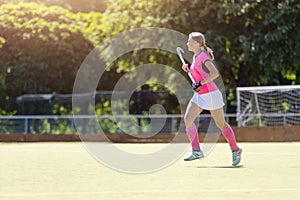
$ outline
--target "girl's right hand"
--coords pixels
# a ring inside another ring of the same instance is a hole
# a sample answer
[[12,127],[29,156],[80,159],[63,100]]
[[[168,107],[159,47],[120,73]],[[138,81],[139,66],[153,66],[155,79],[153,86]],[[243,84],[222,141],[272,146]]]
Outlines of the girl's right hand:
[[182,69],[186,72],[187,72],[188,64],[183,64],[182,67]]

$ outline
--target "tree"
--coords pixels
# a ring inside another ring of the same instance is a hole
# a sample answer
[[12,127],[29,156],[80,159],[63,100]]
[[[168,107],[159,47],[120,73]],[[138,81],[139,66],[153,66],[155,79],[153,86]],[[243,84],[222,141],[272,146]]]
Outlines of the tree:
[[[209,46],[215,50],[216,63],[221,72],[222,78],[227,88],[233,88],[237,86],[295,84],[300,83],[300,63],[299,54],[300,50],[298,22],[300,21],[300,1],[292,0],[266,1],[222,0],[213,1],[208,0],[106,0],[107,6],[104,12],[75,13],[63,8],[56,6],[49,7],[32,3],[8,4],[3,4],[0,8],[0,95],[17,96],[23,93],[71,93],[76,71],[87,54],[96,47],[107,45],[116,36],[123,32],[137,28],[155,27],[166,28],[187,34],[193,31],[199,31],[205,34]],[[123,73],[134,70],[137,66],[147,63],[160,63],[170,66],[180,71],[180,62],[176,55],[169,52],[153,49],[142,49],[127,53],[117,59],[109,68],[112,72],[108,72],[102,77],[105,83],[109,83],[100,89],[112,89],[114,84]],[[164,72],[169,82],[176,88],[176,78],[170,70]],[[166,36],[157,41],[158,45],[171,40]],[[133,43],[140,41],[141,36],[129,41]],[[63,6],[67,2],[71,4],[69,0],[63,0]],[[56,2],[56,1],[44,1],[50,4]],[[191,59],[191,53],[184,53]],[[126,41],[126,36],[119,41]],[[186,45],[183,38],[182,46]],[[141,81],[146,77],[140,76]]]
[[75,0],[77,1],[71,0],[0,0],[0,5],[3,4],[8,4],[27,3],[33,2],[40,5],[51,6],[60,6],[71,11],[76,13],[79,12],[92,12],[90,11],[104,12],[104,11],[106,7],[106,0],[89,0],[87,4],[87,0]]
[[[103,17],[104,22],[103,37],[108,37],[129,29],[140,27],[163,27],[173,29],[187,34],[192,31],[201,31],[206,35],[208,43],[215,51],[217,62],[225,83],[227,87],[246,86],[252,85],[293,84],[300,82],[299,69],[300,64],[299,57],[299,43],[295,43],[299,38],[299,30],[297,25],[300,15],[299,11],[300,5],[299,1],[294,0],[268,1],[245,1],[241,0],[231,1],[222,0],[216,1],[204,0],[200,1],[194,0],[158,0],[148,1],[118,0],[114,0],[109,3]],[[126,64],[123,69],[133,66]]]
[[[222,4],[229,9],[220,13],[220,21],[222,25],[219,30],[223,30],[222,34],[223,45],[227,49],[223,49],[224,63],[224,68],[223,72],[226,77],[232,77],[228,82],[229,86],[269,85],[292,84],[300,83],[299,69],[300,65],[299,58],[300,49],[299,44],[294,42],[299,40],[299,31],[297,24],[300,18],[300,14],[298,11],[300,7],[299,1],[289,0],[284,0],[280,1],[252,1],[248,2],[244,1],[236,1],[233,3],[226,3]],[[226,27],[228,31],[224,31]]]
[[[51,7],[41,6],[34,3],[21,3],[17,5],[4,4],[0,8],[0,28],[1,46],[0,51],[1,81],[5,83],[0,86],[1,95],[16,96],[25,93],[50,93],[54,92],[63,93],[71,93],[77,70],[83,60],[94,46],[91,41],[86,38],[83,32],[92,23],[90,19],[99,18],[101,14],[97,13],[84,14],[76,15],[63,8],[55,6]],[[82,21],[76,21],[79,17]]]

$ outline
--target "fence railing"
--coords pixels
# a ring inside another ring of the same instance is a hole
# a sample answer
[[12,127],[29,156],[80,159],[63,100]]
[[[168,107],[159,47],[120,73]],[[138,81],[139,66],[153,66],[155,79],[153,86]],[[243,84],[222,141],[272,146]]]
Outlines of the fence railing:
[[[99,116],[89,115],[71,116],[73,115],[57,116],[51,115],[47,116],[43,115],[25,115],[21,116],[0,116],[0,133],[19,133],[23,134],[32,133],[41,134],[45,133],[56,134],[74,134],[78,132],[83,133],[96,133],[100,130],[94,126],[96,118],[103,133],[115,133],[120,134],[124,133],[124,128],[132,133],[153,133],[153,129],[156,125],[156,122],[160,127],[162,122],[164,124],[158,132],[161,133],[177,133],[179,130],[179,126],[183,119],[183,115],[130,115],[126,116],[122,115],[101,115]],[[225,114],[225,118],[228,123],[233,126],[237,126],[241,117],[252,119],[255,118],[262,118],[260,119],[268,118],[268,121],[274,122],[270,124],[266,123],[261,125],[257,119],[257,123],[250,123],[245,126],[271,126],[278,125],[282,126],[289,125],[300,125],[300,114],[291,114],[287,113],[285,114],[249,114],[245,115],[229,114]],[[214,122],[209,114],[202,114],[195,120],[199,125],[199,131],[207,132],[209,127],[209,131],[216,131],[218,127],[214,126]],[[76,121],[85,124],[84,126],[76,126]],[[135,127],[131,127],[132,122],[137,125]]]
[[[97,119],[102,130],[106,133],[116,133],[120,134],[125,132],[119,127],[121,122],[122,127],[126,127],[126,123],[131,119],[138,125],[139,129],[132,129],[132,133],[151,133],[153,126],[155,126],[155,122],[148,126],[151,122],[151,119],[156,119],[157,122],[164,121],[164,123],[159,133],[177,133],[179,125],[183,118],[183,115],[131,115],[127,116],[119,115],[103,115],[97,116],[89,115],[71,116],[73,115],[57,116],[51,115],[47,116],[43,115],[25,115],[21,116],[0,116],[0,133],[20,133],[25,134],[30,133],[43,134],[41,133],[60,134],[73,134],[77,133],[78,129],[75,124],[76,120],[86,123],[84,130],[79,130],[79,132],[94,133],[98,129],[91,125]],[[210,114],[201,114],[196,120],[199,124],[200,131],[206,131],[209,125],[212,126],[213,121]],[[225,117],[230,124],[235,125],[236,123],[236,114],[226,114]]]

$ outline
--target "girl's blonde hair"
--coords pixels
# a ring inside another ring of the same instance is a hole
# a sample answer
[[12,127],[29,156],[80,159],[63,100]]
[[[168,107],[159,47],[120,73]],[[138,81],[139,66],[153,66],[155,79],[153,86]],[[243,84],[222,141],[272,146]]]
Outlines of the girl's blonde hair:
[[198,32],[192,32],[191,34],[190,32],[190,37],[201,45],[199,46],[204,49],[208,54],[211,58],[213,61],[214,59],[213,50],[211,48],[207,47],[205,39],[205,37],[202,33]]

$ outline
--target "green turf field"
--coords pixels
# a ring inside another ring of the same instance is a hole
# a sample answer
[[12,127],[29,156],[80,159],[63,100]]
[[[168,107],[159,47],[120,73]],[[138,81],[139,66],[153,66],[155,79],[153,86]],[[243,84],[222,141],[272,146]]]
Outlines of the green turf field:
[[[272,200],[283,199],[299,199],[300,195],[300,143],[240,143],[244,151],[240,167],[235,168],[231,167],[231,155],[227,144],[217,144],[212,153],[204,159],[190,162],[185,162],[180,159],[172,165],[160,171],[148,174],[136,175],[117,172],[104,166],[98,162],[86,151],[81,143],[1,143],[0,148],[0,200],[41,200],[45,199],[66,200],[97,199],[128,200],[191,199],[214,199],[247,200],[268,199]],[[133,150],[139,148],[154,150],[165,144],[116,144],[121,148]]]

